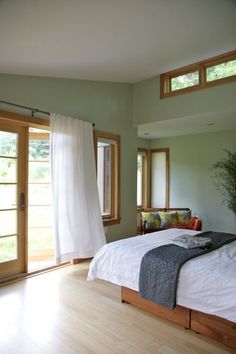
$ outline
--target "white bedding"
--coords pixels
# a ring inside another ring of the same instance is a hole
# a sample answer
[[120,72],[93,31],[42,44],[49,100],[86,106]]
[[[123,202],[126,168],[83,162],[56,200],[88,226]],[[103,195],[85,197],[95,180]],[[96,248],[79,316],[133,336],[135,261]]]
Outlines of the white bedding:
[[[177,291],[177,304],[206,313],[213,314],[231,321],[236,322],[236,240],[212,252],[187,262],[182,267],[180,273]],[[88,276],[88,280],[93,280],[97,278],[112,282],[112,283],[138,291],[140,265],[143,255],[151,249],[169,243],[172,238],[184,234],[189,234],[194,235],[200,233],[195,231],[175,229],[169,229],[167,230],[121,240],[104,245],[97,253],[90,265]]]

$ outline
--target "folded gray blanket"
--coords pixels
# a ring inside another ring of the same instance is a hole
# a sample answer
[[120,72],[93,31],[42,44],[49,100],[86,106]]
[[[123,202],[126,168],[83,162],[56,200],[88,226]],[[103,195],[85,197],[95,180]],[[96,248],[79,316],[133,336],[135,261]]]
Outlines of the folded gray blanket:
[[212,240],[212,244],[206,249],[197,248],[191,249],[186,249],[173,244],[164,245],[151,250],[144,255],[141,264],[139,282],[139,292],[141,297],[152,301],[166,307],[173,309],[176,305],[176,296],[179,273],[182,266],[187,261],[213,251],[226,244],[236,240],[236,235],[232,234],[209,231],[196,235],[199,237],[208,237]]

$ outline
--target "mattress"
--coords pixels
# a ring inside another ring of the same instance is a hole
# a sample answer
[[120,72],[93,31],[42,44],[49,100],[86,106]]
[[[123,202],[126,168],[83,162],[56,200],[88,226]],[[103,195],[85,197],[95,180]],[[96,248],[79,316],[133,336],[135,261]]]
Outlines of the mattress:
[[[186,307],[199,311],[221,317],[236,323],[236,240],[210,253],[193,259],[185,263],[181,269],[179,276],[177,291],[177,304]],[[97,253],[91,263],[88,274],[88,280],[101,279],[138,291],[140,266],[143,255],[150,250],[156,247],[170,243],[173,238],[184,234],[195,235],[200,233],[196,231],[179,229],[170,229],[140,236],[133,237],[109,243],[103,246]]]

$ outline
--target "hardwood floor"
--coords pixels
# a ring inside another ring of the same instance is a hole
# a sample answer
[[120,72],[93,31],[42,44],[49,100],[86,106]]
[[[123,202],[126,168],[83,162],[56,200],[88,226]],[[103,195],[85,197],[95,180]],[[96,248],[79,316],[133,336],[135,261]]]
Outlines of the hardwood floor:
[[210,354],[236,353],[233,349],[228,348],[212,340],[196,334],[149,314],[130,305],[120,303],[120,287],[101,281],[86,282],[89,261],[26,279],[0,288],[0,354],[72,354],[76,353],[81,354],[95,353],[108,354],[191,354],[197,353]]

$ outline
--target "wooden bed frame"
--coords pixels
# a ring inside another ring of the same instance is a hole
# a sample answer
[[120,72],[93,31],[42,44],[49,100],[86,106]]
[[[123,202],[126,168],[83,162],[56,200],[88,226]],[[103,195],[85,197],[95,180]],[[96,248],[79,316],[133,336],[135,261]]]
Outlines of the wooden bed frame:
[[186,329],[190,329],[198,333],[205,335],[214,339],[232,348],[236,349],[236,323],[226,320],[216,316],[210,315],[197,311],[193,310],[180,306],[178,306],[173,310],[166,308],[155,303],[141,298],[138,292],[125,287],[121,287],[121,298],[122,302],[126,302],[160,317],[180,325]]

